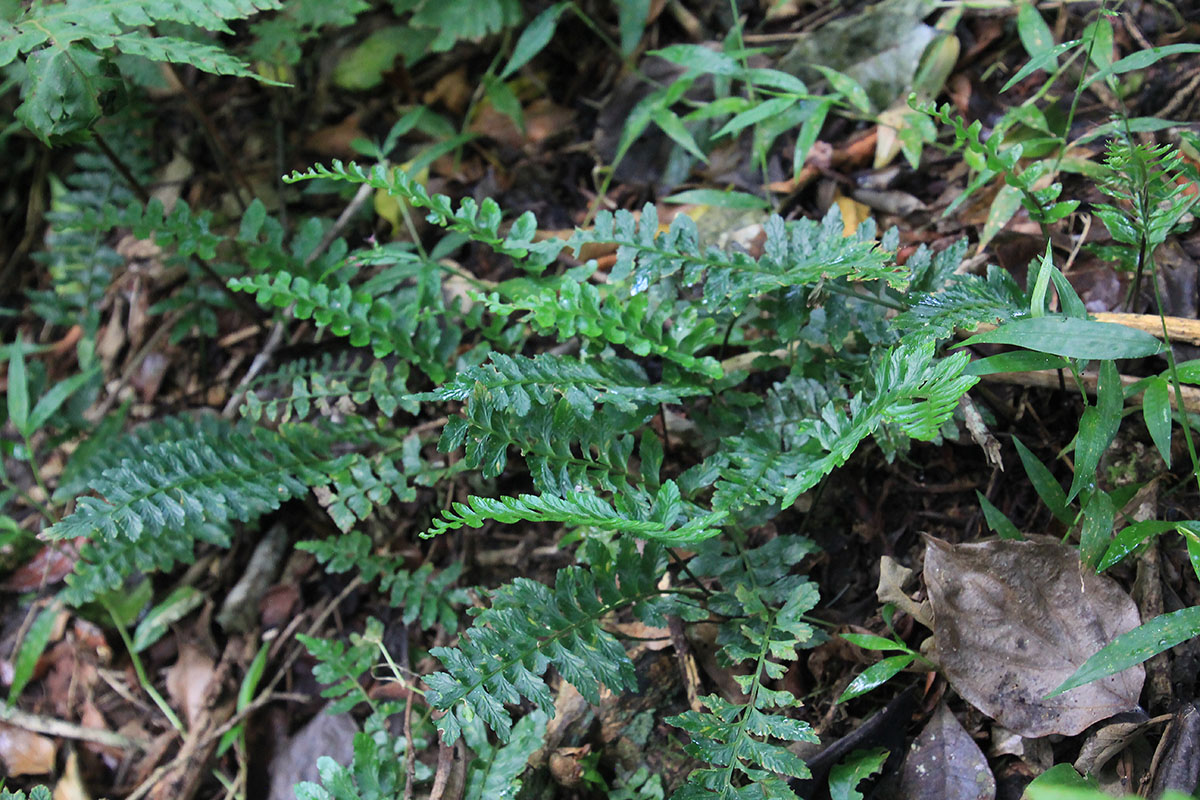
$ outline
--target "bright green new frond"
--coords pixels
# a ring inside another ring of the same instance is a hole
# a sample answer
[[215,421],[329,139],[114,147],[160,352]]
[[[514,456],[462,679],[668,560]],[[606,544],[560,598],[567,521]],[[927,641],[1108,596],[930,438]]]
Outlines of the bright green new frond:
[[378,646],[383,634],[383,624],[373,616],[367,620],[364,634],[351,633],[349,645],[340,641],[319,638],[297,633],[297,638],[319,663],[313,670],[313,677],[327,687],[321,691],[321,696],[334,701],[326,711],[333,714],[349,711],[361,702],[373,703],[360,682],[361,676],[374,666],[380,655]]
[[327,756],[321,756],[316,762],[320,784],[304,781],[295,786],[296,800],[393,800],[403,794],[406,783],[405,764],[406,739],[381,732],[375,735],[368,733],[355,733],[353,747],[354,755],[352,763],[345,767]]
[[191,561],[194,539],[226,543],[224,523],[233,519],[248,521],[278,507],[283,502],[329,481],[329,476],[345,459],[329,455],[329,437],[310,427],[290,426],[278,432],[248,426],[197,422],[190,434],[142,446],[136,458],[127,458],[91,479],[88,488],[96,494],[78,497],[75,512],[45,530],[50,539],[86,538],[78,575],[68,578],[68,599],[79,604],[100,592],[117,587],[134,570],[167,569],[179,561]]
[[464,199],[456,211],[450,198],[444,195],[430,195],[423,186],[401,169],[379,165],[366,169],[353,162],[347,164],[334,159],[329,167],[317,164],[304,173],[294,172],[284,180],[290,182],[322,178],[369,185],[402,199],[414,206],[428,210],[427,220],[435,224],[489,246],[498,253],[508,256],[520,267],[534,273],[540,273],[556,259],[565,243],[555,238],[536,242],[537,222],[532,212],[523,213],[513,224],[507,234],[501,234],[502,210],[490,197],[479,203],[470,198]]
[[851,400],[847,416],[831,405],[823,409],[821,422],[814,432],[826,454],[812,459],[785,487],[783,502],[787,506],[831,471],[845,463],[861,441],[874,432],[883,423],[896,424],[907,437],[925,440],[936,438],[941,425],[951,417],[959,399],[978,381],[977,377],[962,374],[969,360],[968,354],[962,351],[941,360],[934,358],[934,343],[928,339],[916,344],[904,344],[894,349],[881,360],[873,376],[875,383],[873,390],[860,393]]
[[482,612],[456,648],[436,648],[430,652],[441,660],[447,670],[426,677],[427,699],[433,707],[447,711],[437,722],[445,743],[453,743],[473,717],[478,717],[503,740],[509,740],[513,721],[504,706],[526,697],[546,713],[553,713],[554,699],[542,676],[551,665],[590,702],[599,702],[600,684],[614,691],[632,689],[637,685],[632,663],[618,641],[599,624],[606,615],[625,608],[641,606],[662,593],[656,585],[665,567],[666,552],[650,543],[640,553],[632,539],[623,538],[614,552],[600,551],[589,569],[575,566],[560,570],[552,588],[523,577],[494,591],[491,606]]

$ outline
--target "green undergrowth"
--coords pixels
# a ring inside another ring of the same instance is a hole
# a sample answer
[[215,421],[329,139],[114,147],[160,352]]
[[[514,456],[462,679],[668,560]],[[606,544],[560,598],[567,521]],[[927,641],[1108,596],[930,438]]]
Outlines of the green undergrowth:
[[[284,180],[330,193],[366,189],[432,226],[420,241],[354,245],[322,217],[283,216],[255,198],[240,216],[140,199],[124,182],[149,179],[144,108],[109,109],[105,87],[122,83],[120,54],[262,79],[268,73],[208,42],[207,35],[274,3],[223,3],[186,15],[180,5],[72,1],[14,11],[0,29],[0,64],[23,95],[18,119],[43,142],[83,142],[100,116],[109,115],[99,143],[124,155],[120,169],[85,145],[55,193],[40,264],[46,275],[25,316],[49,326],[81,325],[76,374],[52,378],[40,345],[19,336],[3,348],[8,367],[6,455],[34,476],[34,489],[6,474],[0,542],[28,552],[34,527],[44,540],[82,542],[60,599],[85,612],[105,607],[119,625],[180,617],[196,607],[190,596],[149,599],[149,576],[229,545],[258,521],[310,494],[328,515],[330,536],[300,543],[330,572],[376,584],[409,634],[445,634],[429,653],[442,668],[422,676],[397,661],[377,618],[344,641],[303,636],[334,709],[366,712],[350,764],[319,761],[320,783],[297,786],[298,798],[390,798],[433,778],[427,751],[463,739],[472,751],[464,797],[515,797],[528,760],[541,747],[561,680],[589,700],[637,690],[637,674],[614,622],[715,624],[720,663],[732,670],[741,696],[710,694],[660,715],[696,766],[674,799],[794,797],[788,781],[810,776],[790,744],[817,741],[796,697],[780,682],[801,653],[824,639],[807,617],[821,599],[804,566],[817,545],[802,535],[767,535],[771,521],[798,530],[799,503],[868,442],[892,460],[918,442],[960,438],[964,398],[987,373],[1057,367],[1078,389],[1084,409],[1071,447],[1075,476],[1066,491],[1023,445],[1019,454],[1037,491],[1095,569],[1109,568],[1157,534],[1179,532],[1200,575],[1200,523],[1120,524],[1124,496],[1096,477],[1134,396],[1143,391],[1141,419],[1168,465],[1177,428],[1196,472],[1192,422],[1170,406],[1182,383],[1200,383],[1198,363],[1177,363],[1155,336],[1092,320],[1049,250],[1030,265],[1024,287],[1000,267],[965,274],[966,242],[898,257],[900,233],[865,222],[848,234],[836,206],[821,219],[765,218],[760,250],[706,245],[692,218],[649,203],[637,213],[601,211],[566,239],[542,238],[534,214],[429,192],[418,165],[395,166],[388,158],[400,137],[430,121],[417,111],[404,116],[384,142],[360,146],[369,161],[319,163]],[[233,415],[185,411],[132,426],[127,405],[92,413],[104,396],[97,304],[123,262],[111,248],[120,232],[154,240],[186,285],[148,313],[169,319],[175,342],[219,334],[219,320],[254,301],[273,330],[309,324],[329,347],[324,355],[280,363],[244,386]],[[760,163],[790,130],[811,144],[829,112],[868,113],[853,78],[829,71],[830,94],[815,94],[799,78],[749,66],[738,28],[719,52],[678,46],[665,51],[691,82],[716,75],[726,93],[701,113],[677,114],[683,95],[659,88],[630,120],[629,143],[653,122],[696,160],[711,142],[752,128]],[[1116,120],[1105,159],[1085,170],[1115,202],[1097,209],[1123,267],[1153,277],[1155,248],[1186,219],[1195,201],[1180,188],[1189,175],[1174,149],[1134,141],[1147,122]],[[1048,129],[1038,161],[1008,140],[1018,120],[991,132],[914,98],[912,113],[937,122],[950,138],[908,144],[958,149],[972,168],[971,189],[1003,180],[1002,200],[1048,227],[1076,210],[1053,179],[1070,154],[1064,135]],[[551,523],[572,561],[545,584],[528,576],[482,589],[482,605],[459,583],[461,561],[410,563],[390,535],[402,518],[426,538],[486,527]],[[471,30],[438,33],[438,4],[400,2],[414,60],[466,38],[508,29],[516,39],[481,84],[495,103],[505,80],[544,49],[567,11],[595,24],[582,8],[561,2],[521,27],[519,4]],[[249,58],[287,68],[321,28],[351,25],[367,4],[350,2],[309,18],[292,6],[258,25]],[[1112,24],[1101,14],[1072,46],[1029,45],[1032,65],[1074,58],[1117,90],[1119,77],[1154,61],[1101,58]],[[1159,647],[1117,642],[1077,679],[1093,680],[1198,633],[1194,616],[1150,621]],[[18,699],[50,634],[36,622],[19,653],[10,702]],[[631,771],[607,789],[611,797],[663,797],[658,778]],[[619,54],[632,54],[646,4],[618,3]],[[504,269],[486,281],[447,258],[471,243]],[[1115,361],[1165,354],[1164,370],[1123,387]],[[402,684],[414,701],[382,700],[362,688],[364,674]],[[67,441],[74,447],[52,486],[40,476],[47,455]],[[1022,41],[1041,42],[1040,14],[1022,5]],[[1011,344],[1021,350],[971,361],[973,343]],[[988,503],[986,519],[1003,536],[1021,533]],[[615,251],[606,268],[581,255],[594,246]],[[1081,388],[1090,369],[1099,374],[1094,400]],[[1026,110],[1019,124],[1036,130],[1045,118]],[[954,332],[999,325],[956,344]],[[238,698],[244,708],[263,667]]]

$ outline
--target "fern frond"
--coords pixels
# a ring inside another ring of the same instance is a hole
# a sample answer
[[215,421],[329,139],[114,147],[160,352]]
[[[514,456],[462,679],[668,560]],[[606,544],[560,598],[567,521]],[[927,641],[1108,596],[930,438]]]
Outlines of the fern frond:
[[347,163],[334,159],[328,167],[317,163],[305,173],[295,172],[283,179],[288,183],[321,178],[368,185],[402,199],[416,207],[426,209],[428,221],[488,246],[498,253],[510,257],[518,266],[532,273],[539,273],[556,260],[565,243],[556,239],[536,241],[537,221],[532,212],[525,212],[512,225],[507,234],[501,234],[502,210],[490,197],[479,203],[470,198],[463,199],[457,211],[451,199],[444,195],[430,195],[425,188],[402,169],[380,165],[367,169],[353,162]]
[[336,335],[348,337],[351,344],[357,347],[370,346],[376,358],[380,358],[395,352],[407,357],[413,354],[411,340],[401,326],[396,324],[389,305],[343,283],[332,287],[323,283],[316,283],[288,272],[279,272],[273,275],[261,275],[231,279],[228,284],[231,289],[255,293],[255,299],[261,306],[292,307],[294,316],[299,319],[312,319],[320,327],[327,327]]
[[625,533],[674,545],[687,544],[715,536],[720,530],[716,527],[728,514],[720,511],[700,515],[680,525],[675,524],[684,508],[678,488],[673,481],[666,481],[659,490],[650,509],[642,512],[620,510],[600,497],[583,492],[567,496],[521,494],[515,497],[491,498],[471,496],[466,503],[455,502],[452,509],[445,510],[423,536],[430,537],[465,526],[480,528],[488,519],[510,524],[518,521],[556,522],[568,525],[594,527],[602,530]]
[[430,47],[435,52],[443,52],[450,49],[457,41],[466,39],[475,40],[497,33],[520,22],[522,15],[522,6],[519,0],[487,0],[458,4],[450,4],[428,0],[416,11],[411,20],[413,25],[437,31],[437,35]]
[[[663,404],[679,403],[682,398],[708,393],[706,389],[682,384],[652,384],[641,367],[634,361],[618,358],[588,359],[543,353],[533,357],[492,353],[487,363],[462,370],[453,381],[415,399],[428,399],[484,402],[496,409],[509,409],[520,417],[528,414],[534,405],[550,406],[562,397],[573,410],[589,415],[597,404],[614,404],[620,411],[630,412]],[[488,393],[480,397],[476,387],[483,387]]]
[[503,740],[509,740],[513,722],[503,705],[527,698],[548,715],[554,709],[553,695],[541,676],[551,665],[590,702],[598,702],[600,685],[619,691],[636,687],[633,665],[617,640],[600,626],[606,615],[631,606],[639,614],[652,613],[650,602],[662,593],[656,585],[665,567],[666,555],[662,548],[650,543],[640,553],[632,539],[622,538],[614,554],[606,549],[587,568],[572,566],[559,571],[553,588],[522,577],[492,592],[492,606],[482,612],[456,648],[437,647],[430,652],[441,660],[447,671],[426,676],[427,699],[433,707],[447,711],[437,722],[445,743],[453,743],[474,716],[479,718]]
[[484,725],[478,720],[463,728],[463,738],[475,757],[469,765],[463,800],[498,800],[518,797],[522,784],[521,777],[531,756],[545,744],[548,716],[538,708],[518,720],[507,743],[502,746],[495,746],[488,741]]
[[196,423],[190,435],[154,443],[142,448],[137,459],[126,459],[99,474],[89,485],[96,495],[77,498],[75,512],[45,530],[49,539],[86,538],[78,574],[68,578],[68,599],[78,604],[115,587],[136,570],[167,569],[180,561],[191,561],[194,539],[226,544],[224,523],[232,519],[247,521],[279,507],[281,503],[327,481],[348,457],[335,458],[329,455],[330,437],[309,426],[291,426],[278,432],[242,425]]
[[765,224],[764,254],[758,260],[740,252],[727,253],[713,246],[702,251],[695,223],[685,214],[676,215],[668,231],[660,234],[657,211],[652,204],[645,205],[639,221],[628,211],[600,212],[592,231],[577,230],[568,244],[578,252],[583,245],[596,242],[618,244],[617,258],[609,278],[616,283],[628,280],[635,295],[663,279],[677,274],[685,287],[703,283],[703,304],[713,310],[727,307],[738,313],[751,298],[780,289],[844,277],[860,280],[883,280],[900,288],[908,282],[909,270],[892,262],[890,253],[874,241],[874,223],[867,222],[854,236],[844,236],[840,211],[835,205],[821,222],[805,219],[789,224],[775,214]]
[[882,359],[873,377],[876,384],[872,393],[863,392],[852,398],[846,416],[831,405],[823,409],[821,421],[814,431],[825,453],[810,459],[796,477],[786,484],[783,494],[783,505],[788,505],[834,469],[845,463],[861,441],[872,433],[883,423],[895,424],[910,438],[929,440],[937,437],[940,426],[951,417],[960,397],[978,381],[977,377],[962,374],[969,360],[969,355],[962,351],[943,359],[934,359],[934,342],[928,340],[914,345],[904,344],[894,349]]
[[720,798],[794,797],[784,777],[808,778],[808,766],[779,742],[819,741],[809,724],[773,711],[802,705],[790,692],[772,690],[763,685],[764,678],[780,680],[786,671],[782,663],[797,658],[796,650],[810,642],[815,632],[801,617],[818,602],[816,585],[790,573],[792,568],[815,548],[807,538],[780,536],[755,549],[725,538],[701,544],[689,567],[694,574],[718,578],[718,588],[708,601],[709,610],[740,620],[738,625],[721,625],[718,641],[724,662],[749,666],[747,673],[735,677],[748,700],[736,704],[713,694],[701,700],[709,711],[689,711],[666,720],[689,733],[687,751],[712,766],[695,770],[672,799],[713,800]]
[[359,530],[319,541],[305,541],[297,544],[297,549],[312,553],[331,575],[355,570],[365,583],[379,579],[381,591],[389,596],[391,605],[403,609],[403,620],[408,626],[418,622],[421,630],[428,630],[438,623],[449,633],[454,634],[458,629],[457,608],[470,603],[470,597],[464,588],[451,588],[462,572],[462,562],[457,562],[435,573],[432,564],[426,563],[414,571],[405,569],[403,557],[374,554],[371,538]]
[[372,668],[379,659],[378,643],[383,639],[383,624],[377,619],[373,617],[367,619],[364,634],[350,633],[349,645],[337,640],[324,639],[303,634],[297,634],[297,638],[318,662],[313,671],[313,677],[327,687],[321,691],[321,696],[333,701],[327,709],[328,713],[334,714],[347,712],[363,701],[373,705],[371,699],[360,682],[362,675]]
[[904,333],[903,341],[913,343],[923,340],[937,341],[950,337],[956,329],[971,329],[982,323],[999,324],[1016,318],[1029,311],[1029,297],[1016,283],[1008,272],[989,265],[986,278],[972,275],[957,275],[943,290],[917,294],[910,297],[911,307],[892,321]]
[[[364,359],[360,353],[349,352],[337,354],[325,354],[318,359],[300,359],[255,380],[240,411],[243,416],[256,422],[264,417],[268,420],[284,422],[307,419],[314,409],[326,417],[335,411],[345,414],[373,401],[385,416],[392,416],[402,404],[409,411],[416,412],[416,403],[409,398],[406,383],[408,375],[407,363],[399,362],[390,368],[382,362]],[[287,387],[286,393],[279,397],[276,387]]]
[[574,271],[559,278],[540,282],[512,281],[484,298],[489,310],[503,317],[522,311],[529,312],[527,320],[538,333],[557,335],[562,341],[578,336],[601,343],[623,346],[639,356],[658,356],[708,378],[720,378],[723,374],[719,363],[713,357],[697,355],[702,350],[720,344],[721,334],[714,318],[701,313],[695,303],[675,302],[674,294],[665,292],[643,292],[632,296],[612,290],[603,290],[585,280],[584,276]]

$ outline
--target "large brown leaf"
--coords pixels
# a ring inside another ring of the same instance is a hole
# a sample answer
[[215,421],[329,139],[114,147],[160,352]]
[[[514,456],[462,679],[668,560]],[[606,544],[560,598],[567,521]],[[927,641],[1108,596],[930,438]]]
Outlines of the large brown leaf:
[[1096,722],[1136,707],[1144,679],[1141,665],[1050,699],[1043,698],[1114,637],[1141,624],[1135,604],[1114,581],[1083,568],[1074,549],[1048,537],[954,545],[926,536],[925,578],[933,610],[937,655],[945,676],[962,697],[1009,729],[1031,738],[1054,734],[1074,735]]

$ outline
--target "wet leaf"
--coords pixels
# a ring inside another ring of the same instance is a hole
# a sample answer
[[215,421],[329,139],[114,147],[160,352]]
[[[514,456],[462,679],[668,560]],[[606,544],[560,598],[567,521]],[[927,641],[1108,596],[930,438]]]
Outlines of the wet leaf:
[[1136,707],[1145,673],[1139,666],[1066,695],[1047,700],[1046,695],[1065,680],[1097,650],[1138,625],[1137,606],[1115,582],[1082,567],[1075,549],[1049,538],[953,545],[927,536],[925,576],[934,613],[937,656],[945,676],[962,697],[1007,728],[1030,739],[1052,734],[1074,735],[1099,720]]
[[915,741],[905,762],[901,782],[901,796],[910,800],[992,800],[996,795],[995,779],[988,767],[982,751],[943,702]]

